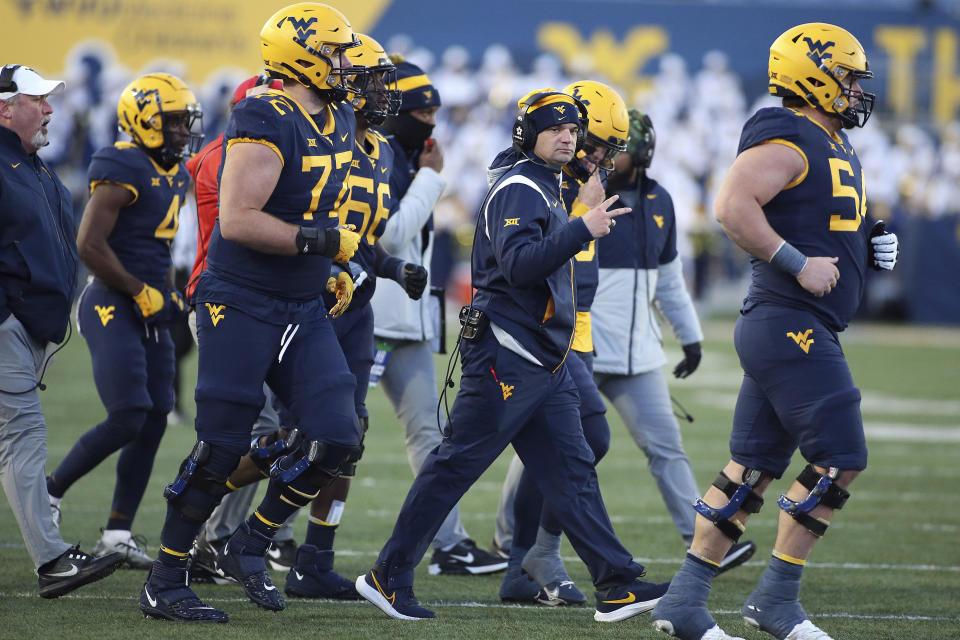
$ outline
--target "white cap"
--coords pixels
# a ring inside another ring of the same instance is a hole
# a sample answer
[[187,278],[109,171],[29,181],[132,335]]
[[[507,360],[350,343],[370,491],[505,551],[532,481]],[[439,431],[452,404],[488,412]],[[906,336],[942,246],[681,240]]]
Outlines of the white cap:
[[[8,99],[18,94],[24,94],[32,96],[44,96],[56,93],[63,90],[65,86],[64,82],[56,80],[46,80],[31,68],[18,65],[7,65],[2,68],[2,80],[10,79],[13,85],[0,86],[0,99]],[[7,75],[12,67],[16,67],[12,72],[12,76]]]

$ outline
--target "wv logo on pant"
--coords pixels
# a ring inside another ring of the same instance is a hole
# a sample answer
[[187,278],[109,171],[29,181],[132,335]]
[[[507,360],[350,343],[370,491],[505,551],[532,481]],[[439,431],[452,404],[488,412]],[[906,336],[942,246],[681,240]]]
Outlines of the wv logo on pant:
[[807,329],[809,330],[798,332],[786,332],[786,337],[793,339],[805,354],[809,353],[810,346],[814,343],[814,339],[810,338],[810,334],[812,333],[813,329]]
[[94,307],[98,315],[101,322],[104,327],[114,318],[115,306],[113,305],[107,306],[95,305]]
[[504,401],[506,400],[511,396],[514,389],[516,385],[508,385],[503,382],[499,382],[502,392]]
[[216,305],[209,303],[204,303],[210,313],[211,321],[214,327],[216,327],[219,321],[223,319],[225,315],[221,312],[225,309],[225,305]]

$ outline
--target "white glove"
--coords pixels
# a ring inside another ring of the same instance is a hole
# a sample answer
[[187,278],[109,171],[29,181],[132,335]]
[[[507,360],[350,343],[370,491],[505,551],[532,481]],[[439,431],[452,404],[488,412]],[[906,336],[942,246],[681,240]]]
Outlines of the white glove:
[[898,255],[898,239],[896,234],[886,232],[885,228],[882,226],[882,222],[878,222],[875,226],[870,238],[871,262],[873,268],[880,270],[892,270],[896,263]]

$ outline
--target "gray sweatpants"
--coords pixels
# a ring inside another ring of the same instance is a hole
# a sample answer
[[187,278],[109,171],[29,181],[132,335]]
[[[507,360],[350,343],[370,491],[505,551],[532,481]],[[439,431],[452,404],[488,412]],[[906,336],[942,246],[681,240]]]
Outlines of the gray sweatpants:
[[632,437],[648,458],[648,465],[670,514],[685,543],[689,544],[693,539],[695,516],[693,505],[700,495],[689,459],[684,451],[680,428],[673,411],[667,384],[662,370],[658,369],[632,376],[603,374],[594,374],[598,387],[614,406]]
[[[377,336],[377,342],[386,342],[393,346],[379,382],[392,405],[405,430],[407,455],[412,470],[415,476],[424,462],[427,454],[440,444],[442,437],[437,425],[438,392],[433,357],[428,343],[423,342],[386,340]],[[432,543],[433,548],[447,547],[469,537],[460,521],[459,507],[455,506],[445,519]]]
[[[690,462],[683,448],[679,425],[674,415],[669,392],[662,370],[655,370],[632,376],[595,373],[594,377],[600,390],[614,406],[636,443],[644,452],[648,460],[648,465],[670,514],[685,543],[689,545],[693,539],[695,515],[692,505],[700,495]],[[515,455],[504,483],[498,510],[494,542],[503,549],[510,549],[514,525],[513,504],[517,485],[523,466]]]
[[0,326],[0,476],[8,502],[18,523],[29,554],[36,568],[62,555],[70,546],[63,539],[53,519],[46,487],[47,429],[37,388],[22,394],[8,392],[27,391],[37,383],[46,354],[44,345],[34,340],[19,321],[11,314]]
[[[224,496],[220,504],[206,521],[203,532],[204,537],[208,540],[219,540],[230,536],[248,516],[252,502],[261,483],[253,483]],[[251,439],[272,433],[279,428],[279,418],[273,407],[273,393],[265,383],[263,389],[266,401],[251,431]],[[299,509],[283,525],[274,536],[276,543],[293,539],[293,522],[299,512]],[[197,337],[195,313],[191,312],[188,317],[188,322],[195,341]]]

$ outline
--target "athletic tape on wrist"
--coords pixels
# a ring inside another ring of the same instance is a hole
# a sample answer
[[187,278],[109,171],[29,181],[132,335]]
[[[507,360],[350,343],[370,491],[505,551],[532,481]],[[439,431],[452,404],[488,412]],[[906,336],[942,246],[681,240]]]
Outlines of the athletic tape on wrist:
[[800,275],[799,274],[807,263],[807,257],[785,240],[771,258],[769,263],[794,276]]

